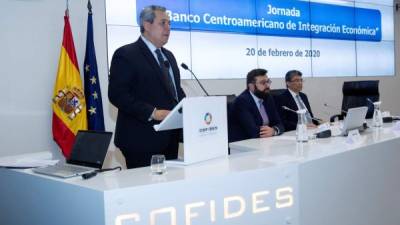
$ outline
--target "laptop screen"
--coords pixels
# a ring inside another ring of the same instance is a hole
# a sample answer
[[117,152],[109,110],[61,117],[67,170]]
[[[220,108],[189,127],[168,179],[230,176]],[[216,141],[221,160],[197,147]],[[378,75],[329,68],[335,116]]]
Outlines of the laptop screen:
[[98,131],[87,131],[79,130],[76,136],[74,144],[72,148],[71,155],[69,160],[67,160],[67,163],[72,164],[90,167],[97,168],[101,168],[105,159],[110,142],[112,136],[112,132]]
[[344,124],[343,129],[347,135],[347,132],[353,129],[362,128],[364,123],[368,108],[364,106],[365,107],[362,107],[350,108],[347,113],[347,115],[344,121]]

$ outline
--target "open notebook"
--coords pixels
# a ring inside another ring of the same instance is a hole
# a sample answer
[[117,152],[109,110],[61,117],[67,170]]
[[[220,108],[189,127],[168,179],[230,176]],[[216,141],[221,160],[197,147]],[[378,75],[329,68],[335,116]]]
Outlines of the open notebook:
[[93,171],[102,167],[108,148],[112,136],[112,132],[96,131],[78,131],[75,140],[71,153],[70,159],[65,163],[61,163],[51,166],[31,169],[36,173],[38,173],[58,177],[65,178],[82,175],[81,174]]

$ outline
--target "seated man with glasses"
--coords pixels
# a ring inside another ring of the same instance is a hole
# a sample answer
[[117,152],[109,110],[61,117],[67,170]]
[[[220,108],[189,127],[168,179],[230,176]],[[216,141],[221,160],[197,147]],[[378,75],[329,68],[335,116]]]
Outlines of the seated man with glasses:
[[287,90],[280,95],[276,97],[277,104],[280,115],[284,125],[286,131],[295,130],[297,125],[298,118],[296,113],[283,109],[283,106],[285,106],[296,111],[299,109],[307,108],[307,111],[306,115],[307,125],[310,128],[314,128],[318,125],[318,121],[315,120],[308,100],[307,95],[301,92],[302,90],[304,81],[302,77],[302,73],[296,70],[292,70],[287,72],[285,78]]
[[229,125],[229,142],[238,141],[246,139],[271,137],[283,133],[284,128],[275,106],[274,100],[269,94],[271,82],[267,75],[267,70],[263,69],[252,69],[247,75],[247,89],[244,91],[237,97],[233,106],[233,117]]

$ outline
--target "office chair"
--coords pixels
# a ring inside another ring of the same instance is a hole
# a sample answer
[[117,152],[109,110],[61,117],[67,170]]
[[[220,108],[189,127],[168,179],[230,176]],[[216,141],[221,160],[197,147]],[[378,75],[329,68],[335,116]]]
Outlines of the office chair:
[[233,122],[233,110],[234,104],[236,97],[236,95],[234,94],[229,94],[227,95],[212,95],[215,96],[226,96],[227,100],[227,118],[228,132],[228,136],[229,138],[230,128]]
[[271,89],[269,93],[274,97],[277,96],[281,95],[281,94],[287,90],[286,88],[282,89]]
[[[234,120],[233,115],[233,110],[234,104],[236,97],[236,95],[234,94],[229,94],[231,95],[226,95],[227,99],[227,117],[228,139],[228,143],[231,142],[231,136],[233,121]],[[228,144],[228,154],[230,154],[230,149]]]
[[331,123],[337,118],[341,121],[349,108],[364,106],[368,106],[368,110],[366,118],[372,118],[373,114],[374,108],[373,104],[366,99],[369,98],[372,102],[379,101],[379,80],[366,80],[364,81],[348,81],[343,83],[342,91],[343,93],[342,107],[342,111],[340,114],[334,115],[330,118]]
[[273,98],[276,104],[277,101],[278,103],[278,96],[279,96],[288,89],[286,89],[286,88],[284,89],[270,89],[270,93],[269,91],[270,94]]
[[234,102],[236,98],[236,95],[234,94],[230,94],[232,95],[226,95],[227,97],[227,115],[228,127],[229,125],[229,121],[232,120],[232,114]]

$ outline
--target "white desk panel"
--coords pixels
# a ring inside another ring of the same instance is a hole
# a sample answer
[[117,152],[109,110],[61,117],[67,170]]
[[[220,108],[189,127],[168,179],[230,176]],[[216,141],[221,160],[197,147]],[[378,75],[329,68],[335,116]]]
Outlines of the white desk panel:
[[400,132],[393,129],[393,124],[385,124],[383,128],[370,128],[361,134],[361,141],[356,144],[346,144],[346,137],[333,137],[326,139],[316,139],[304,144],[297,144],[294,137],[295,132],[289,132],[279,137],[246,140],[230,144],[231,151],[240,155],[255,154],[261,157],[273,159],[278,164],[283,164],[290,160],[297,162],[299,187],[300,224],[305,225],[391,225],[400,225],[400,178],[399,174],[400,164]]
[[0,169],[0,176],[3,180],[0,184],[0,224],[24,225],[29,224],[48,225],[62,225],[66,224],[81,225],[93,224],[122,225],[176,225],[185,224],[200,225],[215,224],[219,225],[246,224],[251,221],[252,225],[277,224],[291,224],[298,225],[299,211],[297,195],[298,190],[297,169],[296,164],[277,166],[265,161],[259,161],[253,156],[235,157],[221,158],[185,167],[168,167],[167,174],[157,176],[151,175],[149,167],[129,170],[106,172],[86,181],[78,177],[65,180],[36,174],[29,170],[21,171]]
[[257,225],[288,225],[398,225],[400,220],[400,180],[398,174],[400,170],[400,133],[394,132],[389,125],[381,129],[370,129],[362,134],[362,142],[356,145],[346,144],[344,137],[312,140],[306,144],[298,145],[290,132],[283,136],[263,139],[252,139],[231,144],[231,149],[240,153],[184,167],[168,167],[167,174],[159,176],[151,176],[149,167],[137,169],[106,172],[88,180],[83,180],[78,177],[65,180],[34,174],[29,170],[14,170],[0,169],[0,224],[11,225],[65,225],[69,224],[124,225],[240,225],[246,224]]

